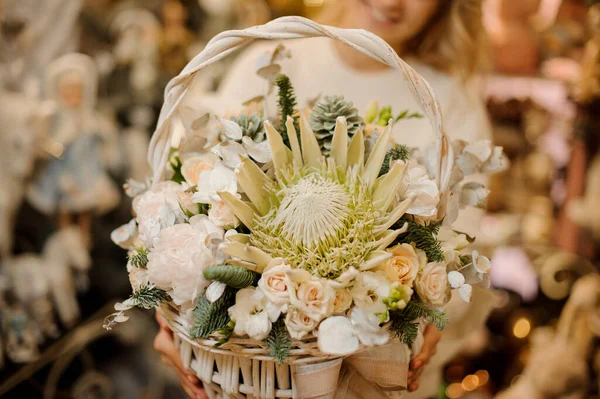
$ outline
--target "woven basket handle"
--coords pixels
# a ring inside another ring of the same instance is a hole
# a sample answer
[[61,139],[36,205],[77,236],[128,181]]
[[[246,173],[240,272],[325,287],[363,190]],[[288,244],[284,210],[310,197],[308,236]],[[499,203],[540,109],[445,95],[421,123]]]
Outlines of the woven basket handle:
[[414,69],[404,62],[384,40],[365,30],[344,29],[321,25],[305,18],[297,17],[282,17],[274,20],[264,25],[252,27],[244,30],[226,31],[214,37],[198,55],[188,63],[181,73],[170,81],[165,90],[165,100],[161,110],[157,127],[150,144],[148,158],[153,170],[155,182],[159,181],[163,173],[169,155],[171,136],[171,118],[191,87],[195,73],[258,39],[280,40],[313,37],[329,37],[339,41],[401,72],[408,87],[429,120],[436,135],[437,162],[435,178],[442,194],[446,192],[453,164],[452,148],[444,132],[441,107],[431,87]]

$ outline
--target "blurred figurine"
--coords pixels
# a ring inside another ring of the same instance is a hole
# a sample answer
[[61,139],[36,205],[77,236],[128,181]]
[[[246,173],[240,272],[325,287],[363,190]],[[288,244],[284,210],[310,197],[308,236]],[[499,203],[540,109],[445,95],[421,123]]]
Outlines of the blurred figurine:
[[86,242],[90,242],[91,219],[92,211],[102,212],[111,209],[118,203],[119,197],[118,190],[106,172],[105,145],[110,144],[111,138],[95,109],[97,75],[94,62],[88,56],[81,54],[68,54],[53,62],[48,68],[46,80],[46,98],[51,101],[41,110],[40,131],[42,147],[46,160],[36,172],[28,192],[28,200],[43,213],[50,214],[58,213],[58,224],[61,229],[72,225],[77,214],[77,223],[83,232]]
[[137,104],[153,104],[155,98],[161,94],[157,89],[158,75],[160,24],[157,18],[150,11],[140,8],[122,10],[115,18],[111,25],[112,30],[116,36],[116,43],[113,50],[113,54],[116,64],[116,69],[113,74],[116,78],[114,83],[118,85],[117,89],[121,91],[123,95],[131,97],[129,102]]
[[544,399],[551,398],[574,399],[582,399],[589,398],[588,391],[589,384],[588,369],[588,362],[593,354],[593,343],[600,332],[600,277],[597,273],[582,277],[575,283],[570,297],[563,310],[557,327],[554,331],[548,327],[539,328],[534,332],[531,352],[528,363],[520,379],[507,390],[496,397],[496,399]]
[[3,339],[5,346],[6,355],[12,362],[19,363],[31,362],[37,359],[39,354],[37,339],[37,329],[33,320],[31,320],[25,309],[14,295],[9,291],[4,294],[5,305],[2,308],[2,325]]

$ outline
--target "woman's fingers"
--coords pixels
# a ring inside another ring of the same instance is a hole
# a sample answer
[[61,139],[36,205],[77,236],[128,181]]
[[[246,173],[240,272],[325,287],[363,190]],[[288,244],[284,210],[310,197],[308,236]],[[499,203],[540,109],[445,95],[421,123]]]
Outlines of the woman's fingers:
[[180,378],[180,383],[184,391],[190,398],[197,399],[208,399],[202,387],[191,383],[182,375]]

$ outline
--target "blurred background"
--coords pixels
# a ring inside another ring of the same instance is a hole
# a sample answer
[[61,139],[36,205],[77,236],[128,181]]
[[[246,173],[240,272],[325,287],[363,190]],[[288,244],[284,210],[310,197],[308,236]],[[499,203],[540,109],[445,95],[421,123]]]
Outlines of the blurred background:
[[[125,251],[110,242],[111,231],[130,220],[131,200],[119,189],[130,177],[143,182],[149,171],[145,153],[161,107],[164,87],[214,35],[224,30],[246,28],[283,15],[317,16],[327,0],[0,0],[0,273],[0,396],[24,398],[185,398],[178,384],[151,347],[158,327],[150,312],[132,312],[130,321],[109,332],[102,328],[102,319],[130,293]],[[483,17],[488,36],[491,70],[483,77],[483,93],[496,141],[511,158],[511,169],[493,177],[487,213],[483,219],[476,245],[493,260],[492,282],[500,297],[485,329],[473,332],[468,346],[446,368],[439,398],[489,398],[516,384],[528,368],[548,370],[536,377],[550,384],[544,398],[599,398],[600,353],[597,336],[600,332],[599,289],[585,279],[598,272],[600,231],[600,10],[592,0],[485,0]],[[39,116],[54,112],[41,98],[52,61],[74,51],[90,57],[65,61],[79,64],[84,71],[94,68],[99,72],[72,94],[77,101],[90,101],[102,131],[102,150],[96,163],[72,164],[76,169],[101,165],[92,209],[70,215],[52,214],[31,190],[50,190],[37,182],[45,157],[61,155],[64,149],[48,144],[41,155],[33,131],[49,128]],[[216,89],[233,58],[229,57],[203,72],[196,82],[209,92]],[[552,337],[556,329],[566,332],[563,338],[577,343],[577,360],[565,355]],[[84,236],[69,235],[65,225],[80,225]],[[596,323],[581,323],[582,314],[592,315]]]

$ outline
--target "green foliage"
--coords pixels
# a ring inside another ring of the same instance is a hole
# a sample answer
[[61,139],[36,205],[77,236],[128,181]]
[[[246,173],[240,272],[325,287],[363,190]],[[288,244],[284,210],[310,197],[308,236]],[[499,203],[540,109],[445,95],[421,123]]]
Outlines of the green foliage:
[[397,122],[400,120],[405,119],[419,119],[423,118],[423,115],[419,113],[415,112],[409,114],[409,110],[405,110],[399,114],[395,119],[394,121]]
[[265,137],[264,124],[265,119],[257,113],[250,114],[252,115],[242,114],[238,116],[239,117],[234,116],[229,119],[237,123],[240,127],[243,135],[249,137],[256,142],[260,142],[264,141]]
[[240,289],[256,284],[260,278],[259,274],[239,266],[229,265],[217,265],[205,269],[203,273],[206,280],[218,281],[225,284],[230,287]]
[[228,342],[231,337],[233,334],[235,328],[235,324],[237,324],[232,320],[222,329],[217,331],[219,332],[218,333],[224,336],[213,346],[215,347],[219,347]]
[[139,268],[143,268],[143,269],[147,268],[148,260],[148,255],[149,251],[146,248],[141,247],[137,248],[134,248],[134,253],[128,255],[128,260],[134,267]]
[[413,298],[404,309],[390,311],[390,331],[405,344],[410,347],[414,342],[418,334],[418,320],[423,319],[429,324],[433,325],[439,330],[443,330],[447,323],[447,314],[442,310],[434,308],[421,301],[419,298]]
[[291,346],[291,340],[284,322],[283,315],[272,325],[272,328],[268,336],[265,340],[271,357],[280,364],[286,361],[289,355]]
[[205,338],[211,334],[226,327],[230,321],[227,309],[235,304],[235,295],[237,290],[227,286],[222,296],[213,303],[208,300],[204,294],[198,300],[194,312],[194,324],[190,331],[191,338],[198,339]]
[[412,151],[409,147],[401,144],[395,144],[391,149],[387,151],[380,171],[378,176],[381,176],[389,172],[391,161],[401,160],[407,162],[410,157]]
[[[280,122],[279,131],[282,136],[284,143],[289,147],[290,145],[285,124],[288,116],[293,117],[294,115],[297,104],[293,87],[289,78],[289,77],[283,74],[279,74],[276,79],[275,82],[278,88],[278,106],[280,118]],[[299,131],[297,117],[294,117],[294,126],[296,131]]]
[[157,306],[162,302],[171,300],[170,296],[163,290],[152,285],[149,282],[147,285],[139,288],[133,292],[130,298],[134,300],[136,306],[145,309],[151,309]]
[[397,238],[396,242],[407,243],[415,243],[416,247],[424,251],[426,254],[429,261],[440,262],[444,260],[444,255],[441,248],[441,244],[436,237],[442,222],[432,222],[421,225],[410,219],[402,219],[396,223],[395,228],[399,228],[403,226],[406,221],[408,224],[408,231]]
[[172,176],[171,180],[177,183],[181,183],[185,181],[181,171],[182,163],[179,157],[178,156],[174,156],[170,161],[170,165],[174,171],[174,175]]

